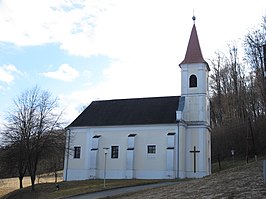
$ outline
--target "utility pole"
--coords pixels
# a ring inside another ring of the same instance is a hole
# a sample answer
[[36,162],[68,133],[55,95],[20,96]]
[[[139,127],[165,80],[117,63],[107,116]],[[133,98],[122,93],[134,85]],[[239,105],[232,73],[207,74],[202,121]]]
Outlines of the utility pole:
[[263,58],[264,62],[264,77],[266,80],[266,44],[264,44],[263,47],[263,52],[264,60]]

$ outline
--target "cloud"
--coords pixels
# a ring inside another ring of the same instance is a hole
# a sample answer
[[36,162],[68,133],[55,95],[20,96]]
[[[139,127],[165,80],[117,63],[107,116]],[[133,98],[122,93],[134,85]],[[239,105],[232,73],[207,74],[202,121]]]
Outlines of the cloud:
[[15,78],[15,74],[23,74],[13,65],[2,65],[4,66],[0,66],[0,81],[4,82],[9,84],[9,83],[13,82]]
[[[99,54],[106,55],[111,58],[125,58],[131,55],[143,53],[153,53],[154,50],[163,51],[172,49],[162,49],[159,44],[163,43],[181,46],[186,45],[187,32],[190,28],[192,10],[191,5],[195,5],[194,6],[198,20],[196,22],[204,32],[205,38],[201,37],[202,45],[208,52],[216,50],[224,39],[230,40],[239,36],[238,33],[243,34],[246,28],[246,24],[251,23],[251,20],[260,19],[265,12],[266,3],[262,0],[253,5],[251,1],[241,2],[241,9],[237,10],[237,16],[234,9],[238,7],[239,1],[233,3],[228,0],[218,2],[220,10],[214,9],[210,9],[206,12],[206,5],[216,8],[217,4],[210,0],[204,0],[199,2],[195,0],[181,2],[174,0],[105,0],[77,0],[73,1],[69,0],[47,0],[43,1],[29,0],[2,0],[0,4],[0,41],[6,42],[10,42],[19,46],[28,46],[55,43],[59,44],[62,49],[73,55],[83,56],[88,57]],[[239,31],[224,31],[227,30],[234,30],[237,24]],[[253,12],[250,16],[245,14]],[[228,12],[224,16],[224,10]],[[211,30],[208,28],[212,26]]]
[[[172,34],[177,31],[169,30],[169,28],[175,29],[178,27],[173,24],[183,14],[176,15],[176,10],[172,5],[174,1],[170,1],[166,3],[159,1],[138,1],[126,0],[122,1],[114,0],[76,0],[78,1],[52,0],[41,1],[31,0],[24,0],[23,2],[16,0],[2,0],[0,6],[0,24],[1,28],[0,37],[0,41],[12,43],[19,46],[26,46],[41,45],[51,43],[58,43],[62,49],[73,55],[83,56],[88,57],[99,54],[106,55],[112,58],[119,58],[130,52],[126,50],[129,46],[132,52],[141,52],[146,50],[147,45],[154,44],[160,40],[158,36],[162,35],[166,32]],[[168,13],[158,14],[159,10],[168,10]],[[170,39],[170,37],[164,39]]]
[[[98,16],[109,5],[108,1],[98,0],[77,0],[73,1],[67,0],[56,0],[58,1],[50,0],[41,1],[31,0],[24,0],[23,2],[18,0],[1,0],[0,7],[0,23],[1,27],[0,37],[0,41],[12,43],[19,46],[28,46],[41,45],[51,43],[59,43],[62,47],[62,49],[66,49],[70,48],[69,52],[78,53],[74,51],[80,51],[76,46],[72,47],[76,50],[70,50],[73,48],[67,44],[72,43],[68,41],[73,39],[84,44],[84,38],[86,42],[92,34]],[[81,45],[81,49],[83,49],[83,45]]]
[[78,77],[79,76],[79,72],[75,69],[67,64],[62,64],[57,71],[51,72],[42,73],[44,76],[64,81],[71,81]]

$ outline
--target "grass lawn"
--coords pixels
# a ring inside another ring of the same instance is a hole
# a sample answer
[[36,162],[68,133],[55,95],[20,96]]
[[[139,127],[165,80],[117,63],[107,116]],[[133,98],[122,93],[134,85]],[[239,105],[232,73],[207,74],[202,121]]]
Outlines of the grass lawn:
[[[224,170],[236,167],[245,165],[246,164],[246,159],[243,157],[239,158],[239,157],[233,160],[232,158],[228,158],[224,160],[221,160],[220,165],[221,163],[221,170],[219,169],[219,165],[218,162],[212,163],[212,173],[220,172],[218,171]],[[255,158],[253,157],[249,157],[249,158],[248,162],[251,163],[255,161]],[[262,156],[260,156],[256,159],[258,160],[262,160],[266,158],[266,156],[264,155]]]
[[136,185],[140,185],[168,181],[170,180],[106,180],[106,188],[103,187],[103,180],[84,180],[82,181],[59,182],[59,190],[56,189],[56,183],[44,183],[36,184],[35,191],[33,192],[30,191],[30,187],[27,187],[21,190],[16,190],[6,195],[1,197],[1,199],[5,198],[20,199],[37,199],[35,198],[42,199],[63,198],[69,196],[77,195],[82,194],[99,191],[109,189],[123,187]]

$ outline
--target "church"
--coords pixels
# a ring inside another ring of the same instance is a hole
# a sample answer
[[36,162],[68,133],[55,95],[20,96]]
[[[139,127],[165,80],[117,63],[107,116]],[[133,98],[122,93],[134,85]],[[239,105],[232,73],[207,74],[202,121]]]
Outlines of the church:
[[204,60],[199,43],[195,22],[195,17],[193,17],[194,22],[188,44],[184,60],[180,63],[181,73],[181,96],[152,97],[146,98],[117,99],[113,100],[93,101],[66,129],[67,133],[66,140],[66,149],[64,167],[64,181],[92,179],[160,179],[193,178],[199,178],[211,174],[211,143],[210,112],[208,76],[210,69],[208,63]]

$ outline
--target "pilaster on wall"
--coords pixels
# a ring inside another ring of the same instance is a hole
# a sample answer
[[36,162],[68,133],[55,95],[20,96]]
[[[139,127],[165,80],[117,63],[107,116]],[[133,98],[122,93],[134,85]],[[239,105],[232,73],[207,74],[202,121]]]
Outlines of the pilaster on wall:
[[101,136],[99,135],[95,135],[94,137],[93,135],[92,142],[92,147],[90,153],[90,174],[89,178],[91,179],[95,179],[96,178],[97,162],[98,152],[99,140]]
[[126,161],[126,177],[127,179],[131,179],[134,178],[134,156],[135,142],[135,138],[136,134],[130,134],[128,135],[127,144]]
[[175,133],[168,133],[167,136],[167,151],[166,149],[167,155],[167,176],[168,178],[172,178],[176,177],[174,175],[174,158],[175,142]]
[[186,161],[187,157],[186,154],[187,148],[186,150],[187,132],[186,134],[187,127],[188,126],[183,123],[181,123],[179,124],[178,145],[179,148],[178,153],[178,177],[182,179],[187,177],[186,174]]

